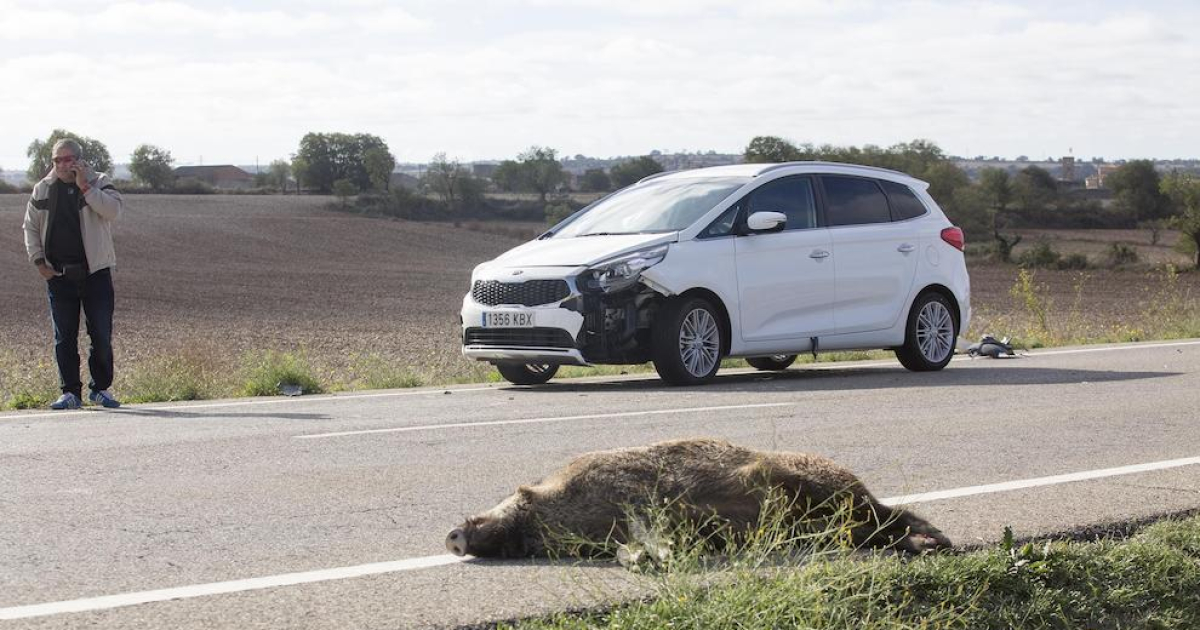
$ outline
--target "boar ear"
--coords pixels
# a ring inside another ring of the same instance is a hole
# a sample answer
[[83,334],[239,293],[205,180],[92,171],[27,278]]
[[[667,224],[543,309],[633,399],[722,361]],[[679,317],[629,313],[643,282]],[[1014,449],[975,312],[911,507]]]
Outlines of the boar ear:
[[525,485],[518,486],[517,494],[522,500],[531,501],[536,498],[536,491],[532,487]]

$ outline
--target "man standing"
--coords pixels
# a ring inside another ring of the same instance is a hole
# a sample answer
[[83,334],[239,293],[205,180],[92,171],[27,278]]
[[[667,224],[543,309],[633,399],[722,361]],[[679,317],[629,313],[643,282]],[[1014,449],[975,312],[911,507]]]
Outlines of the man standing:
[[53,170],[35,186],[28,202],[24,222],[25,245],[30,259],[47,283],[55,340],[55,354],[62,396],[50,406],[54,409],[76,409],[82,405],[78,338],[81,306],[83,311],[91,344],[88,363],[90,374],[88,399],[109,409],[121,406],[109,391],[114,375],[112,343],[114,293],[111,271],[116,262],[112,236],[112,223],[123,211],[122,197],[105,174],[96,172],[84,161],[80,144],[72,139],[61,139],[53,145]]

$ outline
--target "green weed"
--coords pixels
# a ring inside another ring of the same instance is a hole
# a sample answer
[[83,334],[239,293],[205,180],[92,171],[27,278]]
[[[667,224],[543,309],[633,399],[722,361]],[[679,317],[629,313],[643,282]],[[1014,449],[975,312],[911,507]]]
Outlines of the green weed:
[[314,374],[303,352],[297,353],[268,350],[257,352],[250,352],[243,356],[243,383],[238,394],[244,396],[272,396],[281,394],[283,386],[296,386],[305,394],[319,393],[325,390]]
[[746,630],[784,628],[905,630],[917,628],[958,628],[982,630],[1096,628],[1153,628],[1185,630],[1200,627],[1200,516],[1186,520],[1161,522],[1126,541],[1110,540],[1089,543],[1036,541],[1018,545],[1008,531],[1003,542],[990,549],[964,554],[941,554],[905,560],[886,554],[825,553],[796,558],[777,558],[775,562],[743,565],[744,569],[709,566],[703,573],[687,572],[649,583],[651,596],[606,610],[523,621],[511,627],[526,629],[618,628],[624,630],[670,628],[737,628]]

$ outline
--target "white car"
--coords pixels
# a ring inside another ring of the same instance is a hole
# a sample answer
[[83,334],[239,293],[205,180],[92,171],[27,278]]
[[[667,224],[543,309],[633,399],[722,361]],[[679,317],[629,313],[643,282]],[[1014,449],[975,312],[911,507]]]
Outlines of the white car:
[[785,370],[800,353],[856,349],[893,349],[903,366],[916,371],[940,370],[951,360],[959,333],[968,326],[970,315],[969,279],[963,255],[963,232],[949,221],[926,191],[928,184],[897,171],[836,163],[799,162],[780,164],[746,164],[656,174],[591,204],[534,239],[476,267],[461,312],[464,356],[494,364],[509,382],[531,385],[547,382],[561,365],[634,364],[652,361],[663,381],[681,386],[713,380],[724,357],[746,357],[751,366],[765,370]]

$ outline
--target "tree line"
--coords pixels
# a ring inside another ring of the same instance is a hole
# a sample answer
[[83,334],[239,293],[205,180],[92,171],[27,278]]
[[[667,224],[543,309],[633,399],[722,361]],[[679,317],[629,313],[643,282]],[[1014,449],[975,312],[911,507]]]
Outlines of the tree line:
[[1132,160],[1119,167],[1105,182],[1113,194],[1113,203],[1108,207],[1093,199],[1082,198],[1064,189],[1046,169],[1031,165],[1013,173],[1001,168],[984,168],[975,182],[934,143],[923,139],[884,148],[872,145],[841,147],[830,145],[795,144],[779,136],[759,136],[752,139],[742,155],[746,162],[776,162],[819,160],[880,167],[900,171],[930,183],[929,192],[953,222],[963,228],[971,242],[987,242],[998,259],[1010,262],[1013,249],[1022,239],[1011,230],[1027,227],[1056,228],[1172,228],[1180,231],[1196,257],[1195,263],[1200,266],[1200,178],[1184,173],[1159,174],[1151,160]]
[[[1150,160],[1133,160],[1121,166],[1107,179],[1115,199],[1110,208],[1062,189],[1049,171],[1032,165],[1014,173],[998,168],[985,168],[974,182],[934,142],[919,139],[886,147],[797,144],[778,136],[756,136],[743,149],[744,162],[759,163],[818,160],[876,166],[904,172],[929,183],[929,193],[973,242],[987,241],[999,259],[1007,261],[1021,238],[1011,231],[1021,227],[1128,228],[1177,229],[1196,252],[1196,263],[1200,263],[1200,179],[1184,173],[1159,174]],[[486,198],[487,189],[537,194],[532,213],[560,217],[577,208],[578,203],[554,196],[565,189],[569,179],[555,149],[536,145],[497,165],[489,178],[477,177],[471,168],[440,153],[434,156],[419,182],[428,196],[390,185],[396,162],[386,142],[373,134],[306,133],[290,161],[274,160],[256,179],[256,185],[285,192],[293,181],[295,190],[337,195],[348,209],[353,196],[356,209],[411,218],[449,218],[513,214],[516,204]],[[87,159],[97,170],[111,172],[113,161],[103,142],[58,128],[48,138],[33,141],[28,148],[30,182],[39,180],[52,169],[51,148],[61,138],[72,137],[79,141]],[[589,169],[579,177],[577,188],[585,192],[606,192],[622,188],[664,169],[653,157],[643,155],[605,169]],[[177,188],[169,150],[142,143],[129,158],[134,183],[155,192]]]

